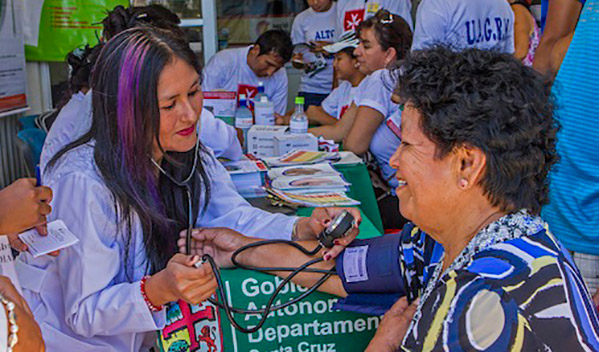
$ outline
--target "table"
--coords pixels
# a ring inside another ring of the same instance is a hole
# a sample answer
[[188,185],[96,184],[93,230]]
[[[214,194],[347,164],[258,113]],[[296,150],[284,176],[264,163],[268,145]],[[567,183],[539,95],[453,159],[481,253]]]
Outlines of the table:
[[[168,311],[168,318],[174,323],[160,333],[160,350],[165,352],[192,351],[260,352],[271,351],[290,352],[363,351],[378,327],[381,317],[338,311],[331,308],[338,298],[325,293],[315,292],[302,301],[276,312],[271,313],[264,326],[255,333],[247,335],[235,330],[228,321],[223,310],[217,308],[208,302],[195,306],[182,304]],[[221,271],[228,302],[236,307],[251,308],[261,307],[268,299],[281,279],[271,275],[238,269]],[[360,226],[360,238],[379,236],[380,232],[367,216],[363,216],[363,220]],[[277,301],[284,302],[298,296],[304,289],[294,284],[287,284]],[[241,316],[236,314],[233,316],[245,326],[256,324],[261,317],[257,315]],[[300,212],[310,213],[311,209],[304,209]],[[190,339],[190,334],[196,338]],[[169,340],[163,340],[167,335]]]
[[[338,171],[342,173],[344,178],[352,184],[348,192],[346,192],[348,196],[361,202],[362,203],[358,206],[362,212],[370,221],[379,234],[384,233],[382,222],[371,181],[367,170],[365,164],[356,164],[354,165],[335,165],[334,168]],[[255,198],[248,200],[252,205],[271,212],[280,212],[289,215],[294,214],[294,211],[289,208],[270,205],[270,201],[264,198]],[[312,208],[301,207],[297,210],[296,214],[300,216],[310,216]]]
[[371,181],[366,166],[363,164],[356,164],[354,165],[336,165],[334,166],[337,171],[341,172],[346,180],[351,183],[350,189],[347,193],[348,196],[361,202],[359,207],[377,229],[380,234],[384,233],[382,221]]

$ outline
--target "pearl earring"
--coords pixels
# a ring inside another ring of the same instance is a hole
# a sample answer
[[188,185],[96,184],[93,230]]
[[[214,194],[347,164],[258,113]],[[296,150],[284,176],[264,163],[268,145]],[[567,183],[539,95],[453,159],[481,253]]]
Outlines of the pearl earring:
[[459,186],[462,188],[466,188],[468,185],[468,181],[465,179],[461,179],[459,182]]

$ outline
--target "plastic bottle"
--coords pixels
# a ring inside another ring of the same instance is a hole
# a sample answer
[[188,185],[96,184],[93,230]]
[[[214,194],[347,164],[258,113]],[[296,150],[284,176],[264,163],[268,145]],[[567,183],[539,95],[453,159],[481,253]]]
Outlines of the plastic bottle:
[[218,34],[218,44],[219,50],[224,50],[224,49],[228,48],[229,33],[229,29],[227,28],[222,28],[220,32]]
[[254,101],[257,102],[261,100],[262,96],[266,96],[265,91],[264,83],[261,81],[259,81],[258,84],[257,89],[257,93],[255,97],[254,96]]
[[263,95],[259,100],[255,101],[254,106],[255,125],[275,125],[274,104],[273,102],[269,101],[267,96]]
[[236,111],[235,116],[235,127],[241,129],[243,133],[244,141],[243,151],[247,153],[247,137],[249,129],[253,126],[253,117],[251,112],[247,106],[246,94],[239,94],[239,106]]
[[257,89],[257,93],[253,98],[249,99],[249,103],[248,106],[253,112],[255,108],[255,104],[259,102],[263,96],[268,97],[265,93],[264,83],[260,80],[258,83]]
[[296,103],[295,111],[291,117],[290,124],[290,132],[296,134],[307,133],[308,129],[308,119],[304,111],[304,101],[305,103],[304,97],[299,96],[295,98],[295,105]]

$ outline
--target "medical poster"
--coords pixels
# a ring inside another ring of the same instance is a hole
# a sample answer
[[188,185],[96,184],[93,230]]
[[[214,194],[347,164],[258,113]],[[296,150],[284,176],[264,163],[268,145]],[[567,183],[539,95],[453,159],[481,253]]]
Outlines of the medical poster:
[[67,53],[78,47],[88,44],[92,46],[98,43],[102,30],[101,22],[108,11],[119,5],[128,6],[129,1],[122,0],[23,0],[27,5],[24,15],[25,51],[27,60],[36,61],[55,61],[60,62],[64,61]]
[[27,106],[26,93],[26,80],[25,59],[23,43],[23,34],[20,20],[22,8],[20,1],[8,0],[0,0],[0,41],[3,45],[0,45],[0,116],[14,113],[18,110],[21,110]]

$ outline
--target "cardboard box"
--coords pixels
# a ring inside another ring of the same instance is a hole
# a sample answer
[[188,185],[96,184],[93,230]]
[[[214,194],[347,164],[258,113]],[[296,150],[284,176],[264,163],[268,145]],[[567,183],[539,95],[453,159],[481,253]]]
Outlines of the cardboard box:
[[288,126],[275,126],[253,125],[248,132],[246,144],[248,153],[258,157],[271,157],[275,156],[274,149],[275,149],[274,142],[274,138],[277,136],[281,136],[285,135],[288,129]]
[[274,156],[280,156],[285,154],[291,151],[295,150],[318,151],[318,143],[317,138],[313,135],[309,133],[303,134],[296,134],[274,135]]
[[220,118],[224,120],[228,123],[232,123],[229,121],[234,121],[235,113],[237,106],[237,100],[235,92],[222,91],[211,91],[207,92],[203,92],[204,99],[203,102],[204,106],[203,107],[209,110],[213,113],[215,117]]

